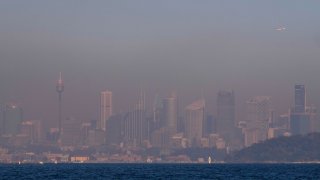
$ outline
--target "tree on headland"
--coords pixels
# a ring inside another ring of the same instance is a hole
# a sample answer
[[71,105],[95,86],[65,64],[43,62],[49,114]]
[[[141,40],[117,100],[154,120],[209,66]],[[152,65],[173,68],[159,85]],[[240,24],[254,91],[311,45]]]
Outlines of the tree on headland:
[[299,135],[288,137],[281,137],[269,140],[256,144],[233,153],[226,157],[225,161],[228,162],[242,163],[259,162],[303,162],[320,161],[320,133],[312,133],[305,135]]

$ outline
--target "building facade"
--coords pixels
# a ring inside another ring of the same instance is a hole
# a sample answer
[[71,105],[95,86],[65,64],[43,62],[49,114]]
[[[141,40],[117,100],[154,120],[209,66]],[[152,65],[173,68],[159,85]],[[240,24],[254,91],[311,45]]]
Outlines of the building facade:
[[296,84],[294,88],[295,88],[294,101],[295,105],[294,103],[294,112],[297,113],[305,113],[306,109],[306,90],[305,86],[300,84]]
[[263,141],[267,139],[268,130],[269,126],[269,122],[271,117],[271,98],[267,96],[258,96],[250,99],[246,102],[247,110],[247,117],[246,122],[247,126],[245,132],[245,146],[249,146],[252,144],[257,143]]
[[107,121],[112,114],[112,92],[107,90],[106,91],[102,91],[100,94],[100,118],[98,124],[96,125],[99,127],[97,128],[105,131],[106,129],[106,127]]
[[235,125],[235,99],[234,92],[232,91],[220,91],[218,92],[217,103],[217,109],[216,128],[216,132],[228,143],[232,143],[230,142],[234,139]]
[[2,128],[1,128],[3,136],[4,135],[15,135],[18,133],[19,133],[20,124],[22,123],[23,119],[23,112],[22,107],[21,107],[17,104],[13,103],[9,103],[5,105],[2,111],[3,118],[2,119]]
[[203,126],[205,115],[205,102],[202,98],[201,100],[196,101],[186,107],[185,130],[185,136],[187,139],[190,147],[191,146],[197,146],[201,140],[201,139],[203,136]]
[[172,95],[171,97],[164,98],[163,101],[163,127],[165,127],[169,129],[172,129],[174,133],[175,132],[177,131],[177,125],[178,113],[177,104],[177,100],[176,96]]
[[293,135],[300,134],[305,134],[318,131],[319,127],[318,129],[319,124],[318,123],[317,110],[315,106],[307,106],[306,93],[306,89],[304,85],[300,84],[296,84],[294,87],[294,98],[295,96],[294,107],[292,111],[291,109],[290,120],[290,126],[291,132]]

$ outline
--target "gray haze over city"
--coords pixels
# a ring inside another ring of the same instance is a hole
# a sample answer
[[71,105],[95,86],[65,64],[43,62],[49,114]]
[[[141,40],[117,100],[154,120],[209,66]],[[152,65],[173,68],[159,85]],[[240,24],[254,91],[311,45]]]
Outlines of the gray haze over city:
[[245,117],[245,101],[252,96],[271,96],[274,109],[279,114],[287,112],[293,104],[294,85],[298,83],[305,84],[308,104],[320,105],[319,69],[320,65],[320,2],[315,0],[305,1],[292,0],[282,1],[224,1],[194,1],[184,0],[172,1],[168,0],[160,1],[26,1],[2,0],[0,6],[0,103],[15,102],[21,103],[24,111],[24,120],[42,120],[46,128],[57,127],[58,96],[55,87],[61,71],[65,87],[63,94],[63,118],[74,117],[81,122],[99,118],[99,93],[107,89],[113,92],[113,113],[127,112],[138,99],[141,87],[146,93],[146,109],[151,111],[155,96],[166,97],[173,91],[177,92],[181,109],[195,100],[204,96],[207,104],[206,111],[211,114],[216,114],[216,97],[219,90],[230,89],[234,90],[236,99],[236,119],[240,121]]

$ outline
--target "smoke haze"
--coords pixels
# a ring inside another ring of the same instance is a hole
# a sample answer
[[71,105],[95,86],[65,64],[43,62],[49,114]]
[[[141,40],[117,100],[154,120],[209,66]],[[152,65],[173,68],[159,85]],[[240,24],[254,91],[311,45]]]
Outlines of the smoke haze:
[[[243,107],[247,98],[257,95],[270,95],[278,113],[285,113],[293,101],[293,87],[295,83],[304,83],[307,88],[308,104],[320,105],[320,86],[318,82],[320,62],[319,34],[320,30],[320,14],[318,1],[273,1],[261,2],[243,1],[239,2],[229,1],[155,1],[97,1],[93,2],[79,1],[15,1],[5,0],[0,2],[0,97],[1,103],[12,101],[21,102],[24,108],[25,118],[45,120],[49,126],[55,125],[57,116],[57,94],[54,86],[61,71],[65,82],[65,90],[63,94],[63,117],[73,116],[82,121],[98,118],[99,92],[108,88],[113,92],[115,113],[128,110],[138,98],[140,87],[147,92],[147,108],[150,109],[155,95],[168,96],[173,90],[177,91],[183,107],[204,94],[207,100],[209,113],[215,113],[216,95],[220,89],[231,89],[235,90],[238,118],[243,118]],[[287,27],[283,32],[275,31],[277,27]]]

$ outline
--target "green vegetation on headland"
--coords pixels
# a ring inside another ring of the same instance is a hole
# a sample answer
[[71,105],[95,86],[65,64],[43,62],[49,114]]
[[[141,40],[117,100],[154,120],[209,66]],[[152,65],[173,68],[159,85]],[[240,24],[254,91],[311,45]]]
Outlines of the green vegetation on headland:
[[320,161],[320,133],[311,133],[313,134],[290,136],[292,137],[281,137],[274,139],[268,140],[251,146],[235,152],[226,157],[225,161],[232,163],[251,163],[280,162],[315,162]]

